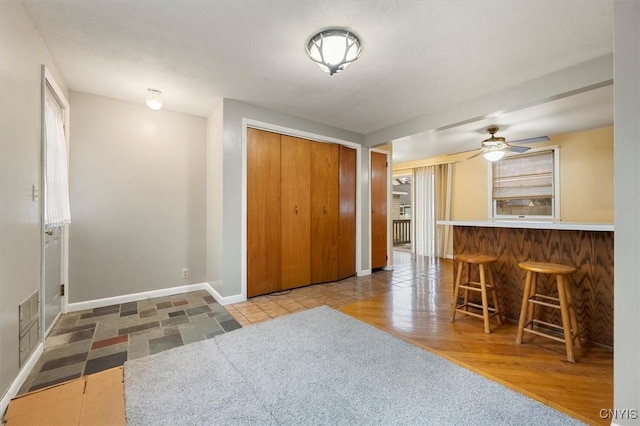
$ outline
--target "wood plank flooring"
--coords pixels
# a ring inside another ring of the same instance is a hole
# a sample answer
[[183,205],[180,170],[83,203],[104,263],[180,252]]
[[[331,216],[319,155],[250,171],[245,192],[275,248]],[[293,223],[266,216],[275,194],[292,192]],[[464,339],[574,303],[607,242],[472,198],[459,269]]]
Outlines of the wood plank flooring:
[[514,344],[517,324],[508,322],[499,327],[492,319],[492,333],[488,335],[484,333],[481,319],[459,315],[453,324],[449,318],[453,281],[453,261],[425,258],[412,260],[410,253],[396,252],[394,271],[381,271],[368,276],[297,289],[280,296],[263,296],[226,308],[241,324],[245,325],[325,304],[388,332],[559,410],[589,424],[610,424],[610,419],[600,419],[600,410],[612,408],[613,401],[613,350],[607,347],[588,345],[576,352],[577,363],[567,362],[564,345],[538,336],[526,335],[523,345]]

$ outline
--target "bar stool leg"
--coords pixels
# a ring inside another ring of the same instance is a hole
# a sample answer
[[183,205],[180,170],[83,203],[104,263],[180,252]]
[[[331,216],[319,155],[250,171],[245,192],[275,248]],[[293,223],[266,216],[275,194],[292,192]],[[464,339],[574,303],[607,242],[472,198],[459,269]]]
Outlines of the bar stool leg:
[[[531,280],[529,296],[529,299],[534,298],[537,290],[537,286],[538,274],[537,272],[531,272],[532,275]],[[532,330],[534,327],[534,322],[536,305],[534,303],[530,303],[530,304],[527,316],[527,322]]]
[[563,275],[556,275],[556,279],[560,302],[560,307],[563,325],[564,337],[568,361],[575,362],[573,350],[573,337],[571,329],[571,325],[567,295],[564,284]]
[[565,289],[569,306],[569,315],[571,323],[572,332],[573,334],[571,335],[572,339],[575,339],[575,346],[578,348],[582,348],[582,347],[576,313],[574,300],[572,296],[571,284],[566,282],[565,283]]
[[458,271],[455,284],[452,305],[451,310],[450,321],[453,322],[455,321],[455,317],[457,306],[459,294],[459,288],[461,283],[463,270],[463,262],[458,262]]
[[489,276],[490,283],[492,287],[492,295],[494,306],[496,316],[498,324],[502,325],[501,313],[497,291],[495,283],[495,277],[493,271],[493,267],[489,266],[487,271]]
[[479,264],[480,283],[482,302],[483,317],[484,323],[484,328],[486,335],[491,333],[489,321],[488,302],[487,292],[486,285],[486,277],[484,265]]
[[529,308],[529,297],[532,278],[532,271],[527,271],[524,288],[521,309],[518,326],[516,338],[516,343],[521,345],[523,337],[525,324]]
[[[465,311],[469,312],[469,289],[465,287],[464,291],[463,300],[463,304]],[[465,283],[470,283],[471,281],[471,265],[469,264],[465,264],[466,268],[466,279]]]

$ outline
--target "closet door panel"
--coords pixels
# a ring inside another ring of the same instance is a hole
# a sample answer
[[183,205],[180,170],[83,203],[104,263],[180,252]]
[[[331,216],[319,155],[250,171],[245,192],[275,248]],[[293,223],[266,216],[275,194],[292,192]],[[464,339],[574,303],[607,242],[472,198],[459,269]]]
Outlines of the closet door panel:
[[338,279],[343,279],[350,276],[355,275],[356,271],[356,162],[356,150],[340,145],[339,148],[339,223],[338,242],[339,246],[338,251],[339,255],[338,268]]
[[247,295],[250,297],[279,290],[280,276],[280,230],[281,226],[280,209],[280,135],[264,131],[248,128],[247,133]]
[[372,258],[371,269],[384,268],[387,264],[387,155],[376,152],[371,152],[371,204],[372,208],[371,217],[371,226],[372,240],[371,244]]
[[313,184],[311,190],[311,284],[338,280],[338,231],[339,209],[339,148],[337,144],[311,142],[311,180]]
[[281,140],[281,216],[282,220],[281,225],[278,229],[281,233],[281,260],[280,265],[282,274],[281,289],[288,289],[310,284],[310,145],[310,141],[282,135]]

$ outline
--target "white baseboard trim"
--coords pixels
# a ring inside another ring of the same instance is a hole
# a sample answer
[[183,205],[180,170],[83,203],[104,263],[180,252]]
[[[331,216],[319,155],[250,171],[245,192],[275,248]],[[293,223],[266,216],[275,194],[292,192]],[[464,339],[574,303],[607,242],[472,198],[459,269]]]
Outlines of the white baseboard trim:
[[392,271],[394,269],[394,265],[388,265],[383,268],[386,271]]
[[159,297],[167,296],[200,290],[205,290],[211,294],[214,298],[216,297],[212,288],[209,283],[201,283],[149,291],[118,296],[92,300],[83,302],[69,303],[67,307],[69,312],[73,312],[83,310],[113,305]]
[[26,364],[21,368],[18,375],[10,386],[6,393],[4,394],[0,403],[0,418],[4,418],[4,414],[12,398],[16,396],[20,389],[23,385],[37,362],[44,351],[44,344],[40,343],[36,348],[32,355],[28,359]]
[[229,296],[223,296],[219,294],[215,288],[211,287],[210,292],[212,295],[220,305],[226,305],[243,302],[247,300],[246,295],[240,294]]
[[452,260],[454,259],[454,255],[452,254],[449,254],[445,255],[446,260],[447,259],[451,259]]
[[367,270],[362,270],[357,273],[356,276],[359,277],[370,275],[371,275],[372,271],[371,269],[365,269]]

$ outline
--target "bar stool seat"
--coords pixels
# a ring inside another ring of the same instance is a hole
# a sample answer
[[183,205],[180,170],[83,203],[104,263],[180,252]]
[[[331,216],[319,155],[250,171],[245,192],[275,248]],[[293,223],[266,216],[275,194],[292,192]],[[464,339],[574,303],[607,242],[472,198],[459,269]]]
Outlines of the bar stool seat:
[[[574,341],[576,347],[581,348],[577,318],[569,284],[565,283],[564,276],[575,272],[576,268],[560,264],[540,262],[520,262],[519,267],[527,272],[520,315],[517,332],[516,343],[521,344],[525,332],[548,338],[565,343],[568,362],[575,362],[574,351]],[[539,273],[543,274],[554,275],[559,297],[553,297],[537,293],[537,277]],[[558,325],[535,319],[535,305],[539,305],[556,309],[560,309],[562,324]],[[533,327],[535,326],[542,326],[548,329],[556,329],[562,332],[562,338]]]
[[[502,324],[500,307],[493,273],[491,265],[498,259],[496,257],[480,254],[458,254],[453,257],[458,263],[458,268],[451,310],[451,322],[455,321],[456,313],[460,313],[484,319],[484,330],[487,334],[491,333],[490,322],[490,317],[495,316],[499,325]],[[469,291],[479,292],[481,295],[481,304],[474,303],[469,301]],[[471,265],[478,265],[479,281],[471,281],[470,276]],[[491,292],[494,306],[490,307],[488,303],[488,292]],[[463,303],[459,305],[458,300],[461,290],[464,290],[463,297]],[[463,282],[462,278],[465,264],[467,268],[466,280]],[[482,310],[482,314],[477,313],[468,309],[470,307]]]

